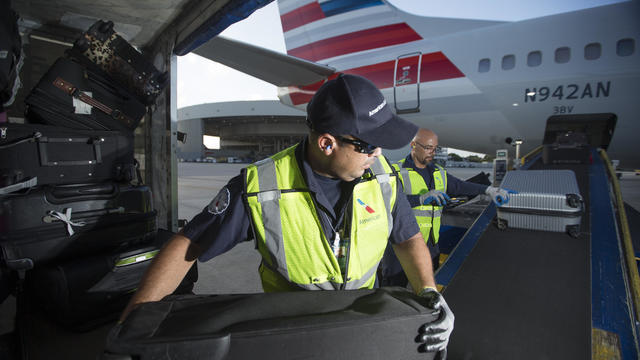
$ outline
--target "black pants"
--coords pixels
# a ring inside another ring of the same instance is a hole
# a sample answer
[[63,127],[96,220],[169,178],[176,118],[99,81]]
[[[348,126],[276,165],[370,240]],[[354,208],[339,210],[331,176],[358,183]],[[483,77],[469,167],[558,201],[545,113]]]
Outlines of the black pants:
[[[378,283],[382,286],[397,286],[406,287],[408,283],[408,279],[397,257],[394,252],[390,242],[387,247],[379,268],[378,275],[379,278]],[[440,250],[438,244],[433,244],[433,237],[429,237],[431,238],[427,241],[427,245],[431,254],[433,269],[434,274],[439,267],[439,260]]]

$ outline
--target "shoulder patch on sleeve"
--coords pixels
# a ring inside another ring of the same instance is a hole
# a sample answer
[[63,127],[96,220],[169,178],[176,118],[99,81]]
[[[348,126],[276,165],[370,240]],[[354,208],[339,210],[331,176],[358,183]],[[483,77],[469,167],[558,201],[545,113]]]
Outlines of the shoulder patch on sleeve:
[[225,185],[219,192],[210,203],[208,206],[208,212],[215,215],[218,215],[224,212],[228,208],[230,200],[230,192]]

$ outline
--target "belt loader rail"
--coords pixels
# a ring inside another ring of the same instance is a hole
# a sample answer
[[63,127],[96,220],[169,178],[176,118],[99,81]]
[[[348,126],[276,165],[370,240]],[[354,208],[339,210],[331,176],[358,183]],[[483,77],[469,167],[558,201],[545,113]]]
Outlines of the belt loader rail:
[[498,230],[493,224],[497,209],[493,203],[486,207],[436,274],[436,280],[456,316],[456,324],[449,346],[449,357],[454,358],[534,359],[547,358],[635,359],[639,357],[638,342],[638,296],[640,288],[628,228],[617,181],[606,169],[610,165],[606,153],[593,150],[590,164],[543,165],[540,153],[531,155],[531,159],[520,169],[570,169],[575,172],[585,203],[585,211],[580,235],[576,240],[566,234],[516,229]]

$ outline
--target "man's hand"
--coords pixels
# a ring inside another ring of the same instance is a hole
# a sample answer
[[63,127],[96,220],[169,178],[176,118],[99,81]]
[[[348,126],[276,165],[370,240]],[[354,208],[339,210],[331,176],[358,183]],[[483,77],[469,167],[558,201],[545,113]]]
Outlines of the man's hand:
[[420,195],[420,203],[424,205],[434,205],[443,206],[451,199],[447,194],[441,191],[437,190],[432,190],[424,194]]
[[435,322],[422,325],[419,330],[418,341],[423,343],[420,347],[420,351],[431,352],[441,352],[440,357],[446,356],[446,350],[450,336],[453,330],[455,317],[441,294],[433,288],[427,287],[422,290],[418,295],[428,300],[427,306],[436,310],[440,310],[439,318]]
[[509,194],[517,194],[517,191],[512,190],[504,188],[501,188],[490,186],[484,192],[489,195],[493,201],[497,206],[501,206],[508,203],[509,199]]

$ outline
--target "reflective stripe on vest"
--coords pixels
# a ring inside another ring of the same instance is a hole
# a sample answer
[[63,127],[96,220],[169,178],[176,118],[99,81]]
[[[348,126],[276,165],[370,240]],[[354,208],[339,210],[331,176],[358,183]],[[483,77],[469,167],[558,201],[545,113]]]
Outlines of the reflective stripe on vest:
[[245,195],[259,250],[263,259],[260,270],[264,291],[276,291],[302,289],[313,290],[356,289],[364,287],[373,288],[377,268],[384,251],[393,221],[391,211],[395,201],[396,177],[389,175],[391,167],[388,163],[377,158],[371,168],[374,173],[354,186],[351,208],[350,237],[346,285],[343,279],[338,261],[331,249],[322,228],[316,207],[296,161],[295,146],[247,167]]
[[[429,189],[423,177],[416,171],[412,168],[403,168],[404,159],[393,165],[400,175],[405,194],[410,195],[421,195],[426,193],[431,190],[438,190],[446,192],[447,184],[446,169],[435,163],[436,169],[432,174],[433,178],[434,189]],[[427,241],[432,235],[434,244],[438,242],[441,222],[442,210],[442,206],[423,205],[419,205],[412,208],[415,217],[425,241]]]

